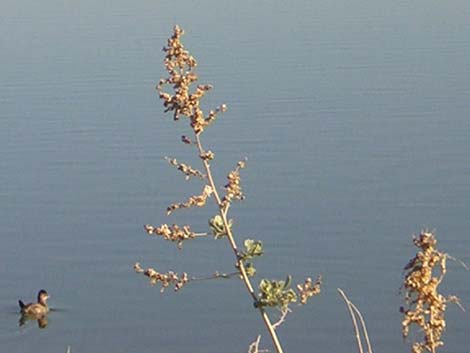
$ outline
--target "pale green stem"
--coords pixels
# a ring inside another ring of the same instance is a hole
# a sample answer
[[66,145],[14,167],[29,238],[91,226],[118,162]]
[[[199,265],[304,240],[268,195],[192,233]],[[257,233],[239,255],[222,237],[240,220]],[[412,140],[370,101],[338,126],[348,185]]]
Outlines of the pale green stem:
[[[248,275],[247,274],[243,261],[241,260],[237,245],[227,218],[229,204],[224,205],[218,191],[212,175],[209,162],[203,159],[202,161],[206,171],[207,180],[213,191],[214,196],[219,209],[220,216],[221,216],[227,233],[227,237],[231,247],[235,254],[237,267],[239,270],[245,285],[255,303],[258,299]],[[267,313],[262,307],[258,307],[261,316],[267,328],[277,352],[278,353],[283,353],[282,347],[274,327]],[[197,148],[200,156],[205,152],[200,139],[200,134],[196,133],[195,135]]]

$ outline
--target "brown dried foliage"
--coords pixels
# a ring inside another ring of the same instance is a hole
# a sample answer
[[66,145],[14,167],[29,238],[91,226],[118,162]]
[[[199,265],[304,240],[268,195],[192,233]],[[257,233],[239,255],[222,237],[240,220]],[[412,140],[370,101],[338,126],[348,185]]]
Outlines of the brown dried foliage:
[[169,162],[169,164],[175,167],[185,175],[185,179],[188,180],[192,177],[197,177],[201,179],[202,179],[206,178],[204,174],[198,170],[191,167],[191,166],[184,163],[179,163],[176,159],[167,157],[164,158]]
[[186,283],[190,281],[188,275],[185,271],[180,275],[172,271],[161,273],[152,268],[149,268],[145,270],[141,267],[140,263],[135,263],[134,269],[137,273],[141,273],[150,278],[150,282],[153,286],[159,283],[162,285],[161,292],[171,285],[174,285],[174,291],[180,290]]
[[438,347],[445,345],[441,338],[446,326],[445,313],[447,302],[457,300],[455,296],[446,297],[438,292],[438,288],[442,281],[446,273],[446,262],[448,255],[440,251],[436,248],[437,240],[432,232],[424,231],[417,237],[413,235],[413,243],[419,250],[414,258],[410,260],[404,269],[406,271],[403,286],[405,296],[406,308],[400,308],[403,314],[402,329],[402,333],[404,337],[408,336],[410,328],[413,324],[419,327],[423,333],[424,337],[423,341],[419,342],[415,342],[412,346],[412,353],[419,353],[426,351],[434,353]]
[[[164,101],[165,112],[172,111],[174,120],[178,120],[182,116],[189,118],[191,127],[196,134],[203,132],[205,127],[212,123],[216,118],[217,114],[221,112],[225,112],[228,107],[224,104],[215,109],[210,111],[206,116],[200,107],[200,99],[213,87],[207,84],[197,85],[195,90],[191,92],[190,88],[198,79],[198,75],[192,70],[197,66],[197,62],[184,47],[180,40],[184,32],[179,26],[175,26],[173,35],[168,40],[167,46],[163,48],[166,54],[164,62],[166,69],[169,74],[168,78],[160,80],[157,88],[160,98]],[[174,93],[172,94],[168,93],[163,90],[164,85],[172,85]]]
[[322,282],[322,277],[323,276],[319,275],[316,280],[317,281],[313,282],[312,278],[308,277],[304,282],[303,284],[298,284],[297,287],[298,292],[300,296],[300,302],[302,305],[307,303],[308,300],[312,297],[320,294],[321,290]]
[[191,239],[196,237],[196,233],[191,230],[189,225],[184,225],[186,226],[181,227],[176,224],[170,226],[166,224],[163,224],[159,227],[155,227],[151,225],[145,225],[144,228],[149,235],[153,235],[152,234],[160,236],[164,239],[170,241],[177,242],[178,248],[182,249],[183,242],[184,240]]
[[194,195],[189,198],[186,202],[171,204],[171,205],[167,207],[167,214],[169,215],[175,210],[182,208],[188,208],[196,206],[197,207],[201,207],[205,206],[208,197],[210,197],[213,192],[212,186],[206,185],[200,195]]
[[228,205],[234,200],[243,200],[245,197],[242,191],[241,185],[240,170],[246,167],[246,160],[238,161],[236,168],[230,172],[227,176],[228,182],[225,186],[226,193],[222,201],[224,205]]

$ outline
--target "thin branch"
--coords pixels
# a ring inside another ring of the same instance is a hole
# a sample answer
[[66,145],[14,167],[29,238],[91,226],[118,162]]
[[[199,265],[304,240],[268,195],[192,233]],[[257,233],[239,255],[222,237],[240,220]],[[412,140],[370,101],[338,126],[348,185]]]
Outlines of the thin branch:
[[217,279],[229,279],[234,277],[235,276],[239,276],[240,274],[238,271],[237,272],[227,273],[222,273],[216,272],[212,275],[204,277],[192,277],[191,276],[190,281],[201,281]]
[[277,322],[276,322],[272,325],[274,329],[277,329],[285,320],[287,316],[291,311],[287,306],[285,309],[279,310],[281,311],[281,315]]

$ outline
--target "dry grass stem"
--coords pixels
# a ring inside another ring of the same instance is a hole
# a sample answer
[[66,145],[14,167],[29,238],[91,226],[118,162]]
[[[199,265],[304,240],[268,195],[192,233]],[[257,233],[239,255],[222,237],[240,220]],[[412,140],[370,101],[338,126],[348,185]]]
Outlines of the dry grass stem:
[[[351,302],[342,289],[338,288],[338,291],[345,302],[347,306],[352,321],[358,347],[359,353],[364,353],[362,341],[363,338],[367,346],[368,353],[373,353],[372,350],[368,333],[364,318],[358,308]],[[361,326],[359,326],[357,320],[358,318]]]

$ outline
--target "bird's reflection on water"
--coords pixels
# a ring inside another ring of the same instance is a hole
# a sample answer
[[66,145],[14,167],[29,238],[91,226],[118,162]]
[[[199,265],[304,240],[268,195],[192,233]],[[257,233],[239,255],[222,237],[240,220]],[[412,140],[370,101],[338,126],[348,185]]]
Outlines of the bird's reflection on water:
[[21,314],[21,316],[19,320],[19,325],[20,327],[25,325],[28,321],[32,321],[36,320],[38,325],[38,327],[42,329],[47,327],[48,325],[48,319],[47,315],[35,316],[36,315]]

